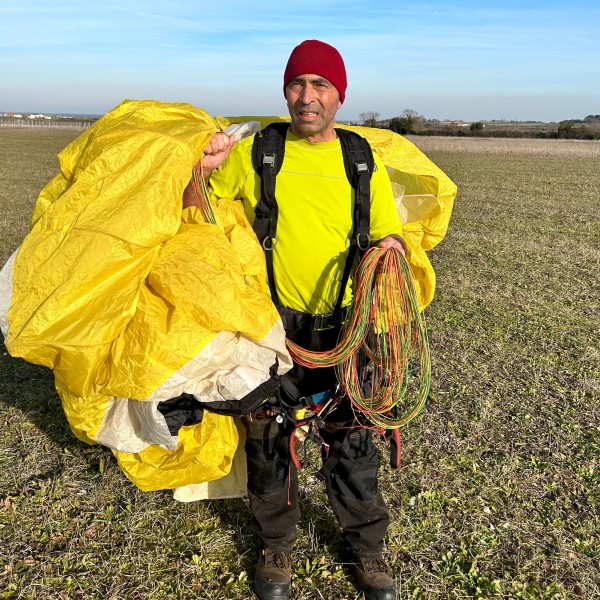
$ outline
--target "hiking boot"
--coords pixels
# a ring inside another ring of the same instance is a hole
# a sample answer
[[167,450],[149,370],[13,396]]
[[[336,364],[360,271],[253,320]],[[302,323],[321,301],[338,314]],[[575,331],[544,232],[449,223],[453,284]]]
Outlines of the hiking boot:
[[356,556],[351,567],[358,589],[363,592],[366,600],[397,600],[397,594],[395,582],[391,577],[387,567],[381,556]]
[[291,555],[289,551],[281,550],[271,550],[267,548],[262,550],[256,567],[254,579],[254,589],[256,594],[260,600],[289,600],[290,596],[291,582]]

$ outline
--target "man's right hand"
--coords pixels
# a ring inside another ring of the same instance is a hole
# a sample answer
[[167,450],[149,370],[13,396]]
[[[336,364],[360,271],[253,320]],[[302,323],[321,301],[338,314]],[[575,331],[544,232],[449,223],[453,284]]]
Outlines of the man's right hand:
[[209,177],[211,172],[222,164],[227,157],[234,143],[234,138],[223,132],[217,132],[211,139],[205,148],[204,155],[201,160],[202,170],[205,178]]
[[[210,140],[205,149],[203,157],[199,162],[202,168],[201,170],[203,178],[208,181],[213,170],[217,168],[224,162],[228,155],[234,142],[234,137],[230,136],[223,132],[217,132]],[[183,208],[199,204],[191,179],[184,191],[182,200]]]

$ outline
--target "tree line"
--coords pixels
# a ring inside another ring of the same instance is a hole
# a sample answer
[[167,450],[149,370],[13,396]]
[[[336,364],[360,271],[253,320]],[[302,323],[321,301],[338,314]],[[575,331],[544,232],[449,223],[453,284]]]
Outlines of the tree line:
[[527,122],[523,123],[507,122],[488,122],[478,121],[470,123],[440,121],[436,119],[428,119],[413,109],[405,109],[400,115],[387,120],[380,120],[380,114],[376,112],[366,112],[359,114],[363,126],[372,127],[387,128],[399,134],[457,136],[508,137],[581,139],[590,140],[600,139],[600,115],[589,115],[582,119],[565,120],[558,123]]

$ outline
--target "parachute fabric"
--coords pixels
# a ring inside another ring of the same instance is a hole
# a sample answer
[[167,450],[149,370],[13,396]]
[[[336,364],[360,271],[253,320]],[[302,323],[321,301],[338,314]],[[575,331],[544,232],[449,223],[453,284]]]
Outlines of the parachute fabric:
[[31,232],[2,272],[3,286],[11,294],[10,306],[3,321],[7,348],[11,354],[53,369],[58,392],[71,427],[78,438],[89,443],[102,443],[113,449],[125,474],[142,490],[173,488],[219,479],[229,474],[239,438],[234,419],[205,411],[201,423],[184,426],[173,436],[158,408],[159,403],[187,392],[204,401],[242,398],[270,378],[270,369],[278,362],[280,374],[292,367],[279,315],[269,299],[263,255],[239,203],[224,201],[216,211],[218,225],[204,223],[196,206],[181,210],[181,198],[194,166],[219,124],[204,112],[189,105],[126,101],[102,118],[58,155],[62,172],[44,188],[35,207]]
[[[10,354],[52,368],[66,415],[75,436],[88,443],[101,443],[112,448],[125,475],[143,490],[176,488],[175,497],[181,501],[241,495],[245,492],[245,466],[239,428],[234,419],[205,411],[201,422],[182,427],[172,436],[157,405],[186,392],[204,401],[241,398],[269,379],[272,366],[278,363],[280,375],[291,367],[281,320],[269,298],[263,254],[239,202],[224,200],[214,207],[218,225],[205,224],[197,207],[181,210],[181,198],[193,168],[213,133],[233,123],[257,120],[263,125],[286,117],[212,118],[198,108],[185,104],[148,101],[124,101],[59,154],[61,172],[41,191],[32,217],[32,231],[0,273],[0,322]],[[417,295],[421,311],[433,299],[436,277],[426,253],[444,237],[457,188],[452,181],[409,141],[388,130],[347,126],[367,138],[388,169],[404,229],[408,259],[418,284]]]

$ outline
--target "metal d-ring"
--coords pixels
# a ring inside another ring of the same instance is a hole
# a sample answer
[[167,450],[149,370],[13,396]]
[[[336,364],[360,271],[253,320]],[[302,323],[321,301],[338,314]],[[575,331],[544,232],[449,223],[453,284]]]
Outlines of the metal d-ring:
[[265,251],[273,251],[277,243],[277,238],[265,237],[262,242],[262,246]]

